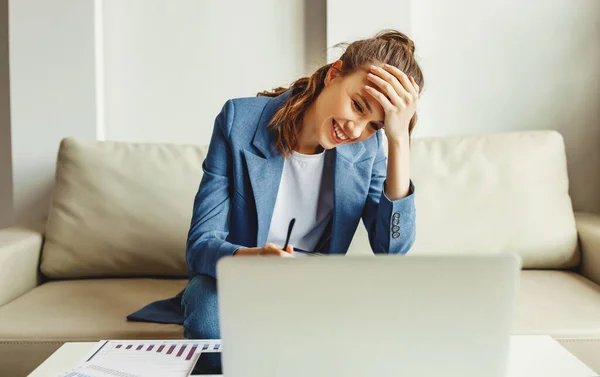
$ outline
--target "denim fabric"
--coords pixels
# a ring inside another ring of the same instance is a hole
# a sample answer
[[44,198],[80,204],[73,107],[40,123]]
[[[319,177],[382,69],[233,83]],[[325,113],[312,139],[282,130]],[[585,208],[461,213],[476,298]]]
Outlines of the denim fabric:
[[183,325],[182,295],[184,291],[181,291],[174,297],[150,303],[144,307],[126,317],[128,321],[161,323],[168,324],[176,324]]
[[220,331],[218,313],[218,307],[217,284],[216,279],[207,275],[197,275],[190,280],[182,296],[182,307],[184,315],[184,319],[183,323],[184,329],[184,337],[187,339],[220,339]]

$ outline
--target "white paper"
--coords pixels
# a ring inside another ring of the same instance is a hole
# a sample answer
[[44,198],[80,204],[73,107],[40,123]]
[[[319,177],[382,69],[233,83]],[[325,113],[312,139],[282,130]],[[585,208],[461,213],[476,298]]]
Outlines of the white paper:
[[99,342],[97,347],[92,351],[74,368],[70,371],[60,374],[59,377],[100,377],[107,376],[130,377],[149,377],[156,376],[187,377],[191,371],[201,353],[206,352],[221,352],[221,340],[156,340],[134,341],[123,340],[117,341],[109,341],[105,340]]

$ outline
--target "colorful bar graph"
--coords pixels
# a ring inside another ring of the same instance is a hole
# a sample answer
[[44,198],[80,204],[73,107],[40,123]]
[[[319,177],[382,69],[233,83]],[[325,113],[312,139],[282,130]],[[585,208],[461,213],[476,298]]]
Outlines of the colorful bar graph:
[[190,360],[192,358],[198,347],[197,343],[196,345],[195,343],[192,348],[190,350],[186,358],[186,360]]
[[180,349],[176,356],[179,357],[182,355],[186,348],[186,345],[183,345]]
[[165,346],[163,345],[161,345],[157,350],[158,353],[161,353]]
[[172,353],[176,346],[174,345],[172,345],[167,352],[168,355],[172,354]]

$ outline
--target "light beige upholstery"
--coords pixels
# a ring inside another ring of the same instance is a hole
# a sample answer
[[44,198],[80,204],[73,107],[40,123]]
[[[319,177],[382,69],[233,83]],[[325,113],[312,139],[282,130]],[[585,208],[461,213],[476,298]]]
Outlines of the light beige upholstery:
[[600,339],[600,286],[575,272],[551,270],[522,270],[517,305],[514,332],[520,334],[546,334],[559,338],[595,338]]
[[[553,131],[535,131],[463,137],[427,138],[413,140],[411,152],[411,175],[416,187],[416,240],[410,254],[478,254],[504,252],[516,253],[521,257],[524,268],[564,268],[576,266],[580,259],[574,215],[569,194],[564,145],[561,135]],[[350,255],[371,254],[366,230],[360,225],[349,249]]]
[[43,237],[42,232],[43,228],[43,224],[39,223],[36,223],[25,226],[16,226],[0,230],[0,307],[37,286],[39,273],[38,268],[38,262],[42,245]]
[[156,279],[136,278],[134,279],[96,279],[55,281],[46,283],[20,297],[11,303],[0,308],[0,339],[15,340],[38,340],[67,341],[96,340],[106,338],[124,339],[173,338],[182,338],[182,327],[177,325],[164,325],[152,323],[130,322],[126,321],[126,316],[152,301],[173,297],[184,288],[187,280],[183,279]]
[[422,139],[414,141],[411,151],[411,176],[416,186],[417,230],[416,241],[411,251],[416,254],[459,253],[485,253],[510,252],[519,254],[522,258],[524,268],[561,268],[574,266],[578,263],[577,234],[571,201],[569,196],[565,149],[561,135],[553,131],[543,132],[517,132],[504,134]]
[[600,215],[588,213],[577,213],[576,218],[577,226],[582,250],[583,254],[581,270],[582,274],[591,280],[599,284],[600,284]]
[[118,143],[114,142],[88,142],[66,139],[62,144],[59,152],[53,201],[46,230],[46,239],[42,255],[41,272],[51,278],[94,277],[101,276],[186,276],[185,243],[191,217],[193,202],[202,174],[202,165],[207,149],[199,146]]
[[[185,286],[185,279],[154,279],[149,276],[185,276],[185,244],[193,202],[202,174],[202,164],[206,151],[205,147],[82,141],[67,138],[60,147],[54,197],[46,227],[43,232],[14,227],[0,233],[0,376],[24,376],[64,342],[73,340],[182,338],[182,326],[127,322],[125,316],[154,300],[172,297]],[[599,371],[600,329],[600,215],[574,214],[570,201],[563,139],[557,132],[534,131],[458,137],[415,139],[412,144],[411,175],[416,186],[417,238],[411,254],[437,254],[514,252],[520,255],[524,264],[516,312],[514,332],[524,334],[550,334]],[[359,227],[348,254],[371,254],[364,226]],[[54,279],[37,287],[38,257],[43,233],[45,237],[41,258],[41,272]]]
[[187,281],[179,279],[101,279],[56,281],[46,283],[16,299],[8,305],[0,307],[0,376],[24,376],[30,372],[63,343],[69,341],[95,341],[103,339],[183,339],[182,325],[126,322],[127,315],[150,302],[175,296],[185,285]]

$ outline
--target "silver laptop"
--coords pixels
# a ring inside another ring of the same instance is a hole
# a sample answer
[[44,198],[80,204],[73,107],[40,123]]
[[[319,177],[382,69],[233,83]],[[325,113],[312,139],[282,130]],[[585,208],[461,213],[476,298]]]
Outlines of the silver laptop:
[[334,256],[310,258],[232,257],[220,259],[217,268],[221,333],[223,345],[223,372],[226,377],[336,377],[384,377],[388,376],[433,377],[504,377],[507,368],[509,344],[516,288],[520,269],[519,258],[509,255],[480,256],[385,256],[354,257]]

